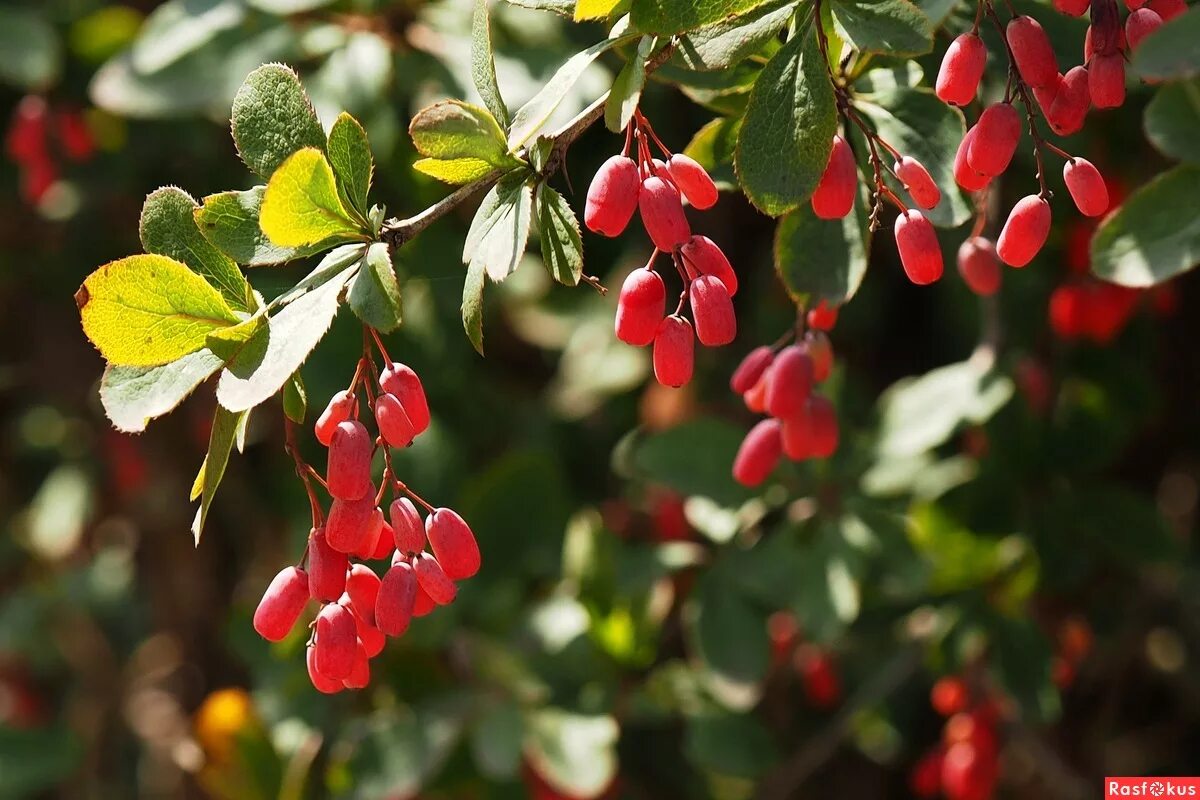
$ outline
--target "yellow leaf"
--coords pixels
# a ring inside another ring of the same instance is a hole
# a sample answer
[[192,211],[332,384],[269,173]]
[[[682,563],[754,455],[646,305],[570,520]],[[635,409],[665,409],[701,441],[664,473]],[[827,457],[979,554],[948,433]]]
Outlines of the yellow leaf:
[[602,19],[606,18],[621,4],[622,0],[577,0],[574,16],[575,21]]
[[422,158],[414,163],[414,167],[417,171],[444,182],[456,185],[466,184],[485,176],[495,168],[488,162],[481,159],[469,158],[448,159]]
[[298,150],[286,159],[273,173],[264,193],[259,218],[261,230],[278,247],[303,247],[321,242],[347,241],[367,238],[340,199],[331,165],[320,150],[311,147]]

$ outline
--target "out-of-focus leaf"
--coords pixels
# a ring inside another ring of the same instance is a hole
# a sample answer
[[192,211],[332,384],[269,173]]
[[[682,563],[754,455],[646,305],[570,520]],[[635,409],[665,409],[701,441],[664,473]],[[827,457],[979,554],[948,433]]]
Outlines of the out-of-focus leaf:
[[84,748],[74,733],[69,730],[57,728],[38,728],[21,730],[0,726],[0,775],[4,775],[0,787],[0,798],[16,800],[33,796],[52,789],[66,775],[72,774],[83,758]]
[[582,797],[596,797],[613,781],[617,767],[615,746],[619,731],[616,721],[608,715],[582,715],[555,708],[545,708],[527,715],[524,751],[539,776],[556,789],[566,794]]
[[483,775],[494,780],[505,780],[514,777],[520,764],[521,748],[524,732],[524,721],[518,705],[510,700],[504,700],[485,711],[475,723],[470,732],[470,744],[475,763]]
[[703,575],[685,610],[684,617],[692,652],[704,666],[716,692],[726,697],[726,703],[732,707],[744,708],[753,703],[760,690],[759,685],[766,673],[769,660],[769,647],[766,625],[766,614],[751,603],[731,581],[717,571]]
[[768,770],[778,758],[778,752],[770,733],[755,715],[747,714],[706,713],[687,719],[684,735],[684,752],[690,762],[701,772],[711,772],[743,779],[756,779]]
[[146,19],[132,48],[131,54],[133,68],[142,74],[151,74],[170,66],[189,54],[204,46],[220,33],[239,26],[246,17],[246,8],[242,0],[169,0],[155,8]]
[[1200,78],[1170,83],[1160,88],[1146,108],[1144,126],[1147,137],[1161,152],[1170,157],[1194,163],[1200,163],[1200,142],[1194,134],[1200,127]]
[[284,16],[302,13],[331,4],[336,0],[245,0],[247,5],[267,13]]
[[664,431],[646,436],[635,441],[629,466],[643,477],[666,485],[685,495],[703,495],[729,507],[735,507],[749,497],[749,492],[732,481],[730,470],[734,457],[745,432],[729,423],[712,419],[697,419]]
[[62,44],[53,27],[43,15],[34,9],[5,7],[0,9],[0,81],[10,84],[22,89],[38,89],[47,87],[56,81],[62,68]]
[[1133,71],[1144,79],[1159,81],[1191,77],[1200,74],[1200,7],[1192,7],[1189,11],[1167,22],[1147,36],[1134,52],[1132,63]]
[[350,751],[353,755],[348,765],[349,773],[354,776],[353,788],[349,795],[357,800],[395,796],[414,796],[440,771],[462,735],[467,710],[461,698],[449,698],[444,702],[428,702],[414,709],[403,706],[375,712],[355,733],[363,738]]

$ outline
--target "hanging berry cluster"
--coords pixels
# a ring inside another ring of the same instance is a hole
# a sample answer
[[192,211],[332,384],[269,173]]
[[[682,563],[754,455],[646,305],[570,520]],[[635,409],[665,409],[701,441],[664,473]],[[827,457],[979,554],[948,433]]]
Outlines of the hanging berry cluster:
[[999,745],[998,730],[1001,716],[999,703],[990,698],[973,698],[971,688],[963,677],[947,675],[936,682],[931,693],[931,703],[935,711],[947,718],[943,730],[942,741],[917,762],[910,775],[910,785],[914,795],[920,798],[944,797],[948,800],[988,800],[992,795],[999,776]]
[[6,139],[6,153],[20,171],[20,193],[23,200],[30,205],[36,205],[59,178],[60,166],[56,156],[60,155],[73,162],[83,162],[91,159],[95,151],[95,142],[82,115],[76,110],[68,108],[52,109],[45,99],[36,95],[27,95],[17,105],[8,128]]
[[[588,190],[584,219],[589,230],[613,238],[623,232],[637,209],[654,249],[645,267],[631,273],[621,288],[615,320],[615,335],[623,342],[639,347],[653,344],[654,375],[661,384],[678,388],[692,380],[695,338],[710,348],[731,343],[736,335],[736,318],[731,298],[737,293],[737,278],[726,256],[710,238],[692,234],[683,206],[683,200],[701,211],[714,206],[719,192],[703,166],[682,153],[670,153],[639,111],[627,127],[624,151],[608,159],[597,172]],[[670,257],[684,285],[675,311],[666,315],[666,285],[655,266],[661,254]],[[659,149],[665,161],[652,157],[651,144]],[[690,304],[693,323],[684,316],[684,307]]]
[[[411,621],[455,600],[457,582],[475,575],[480,566],[480,554],[474,535],[462,517],[449,508],[434,508],[395,476],[390,448],[405,448],[430,425],[430,413],[422,383],[411,367],[392,361],[375,337],[387,365],[379,373],[369,355],[361,360],[349,389],[335,394],[315,425],[315,438],[329,449],[325,478],[299,459],[292,434],[288,443],[312,503],[313,527],[301,564],[280,571],[266,590],[253,618],[256,631],[268,641],[279,641],[288,635],[312,598],[321,604],[305,654],[311,683],[323,694],[366,687],[370,678],[369,660],[381,652],[387,636],[402,636]],[[358,417],[360,383],[365,390],[378,433],[375,438]],[[333,499],[325,518],[310,481],[321,483]],[[383,452],[384,473],[377,491],[371,475],[375,450]],[[365,561],[385,561],[389,566],[382,578]],[[381,504],[389,491],[393,497],[386,520]],[[423,521],[418,505],[427,512]]]

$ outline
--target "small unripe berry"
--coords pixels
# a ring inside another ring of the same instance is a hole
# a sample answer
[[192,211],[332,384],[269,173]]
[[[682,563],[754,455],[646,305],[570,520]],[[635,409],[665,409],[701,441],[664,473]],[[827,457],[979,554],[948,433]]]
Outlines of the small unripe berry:
[[400,401],[393,395],[385,393],[376,398],[374,408],[374,413],[378,429],[380,434],[389,446],[397,448],[404,448],[411,444],[415,434],[415,429]]
[[830,401],[824,396],[814,394],[809,398],[804,413],[808,416],[811,432],[810,455],[816,458],[828,458],[836,452],[839,439],[839,427],[835,409]]
[[369,660],[363,644],[360,640],[356,649],[354,661],[350,672],[343,682],[346,688],[353,689],[363,689],[370,683],[370,673]]
[[733,464],[733,476],[738,483],[748,487],[754,487],[764,482],[778,464],[782,453],[781,424],[778,419],[762,419],[748,432],[739,449]]
[[951,44],[944,57],[936,81],[936,95],[945,103],[958,106],[965,106],[973,101],[984,72],[987,58],[986,46],[977,34],[965,33],[956,38]]
[[976,127],[971,127],[966,133],[956,152],[953,168],[956,183],[966,191],[979,191],[987,187],[990,182],[991,177],[975,170],[969,163],[968,156],[971,145],[975,139]]
[[1125,30],[1129,51],[1136,50],[1143,39],[1163,24],[1163,18],[1150,8],[1138,8],[1129,15],[1126,21]]
[[322,445],[329,446],[336,428],[340,423],[348,420],[357,413],[357,396],[348,390],[344,390],[335,394],[316,422],[314,431],[317,439]]
[[987,238],[980,236],[969,237],[960,247],[957,256],[957,265],[961,276],[971,291],[980,296],[991,296],[999,289],[1002,273],[994,244]]
[[472,577],[478,572],[481,562],[481,556],[475,536],[468,525],[458,513],[448,508],[436,508],[426,519],[426,534],[432,550],[445,574],[452,580],[461,580]]
[[346,576],[348,565],[347,554],[332,549],[326,540],[324,528],[319,528],[310,535],[308,550],[308,574],[310,595],[315,599],[325,602],[335,602],[345,590]]
[[364,425],[356,420],[348,420],[337,425],[329,446],[326,477],[329,492],[334,498],[346,500],[359,500],[372,489],[371,474],[371,459],[373,451],[373,440]]
[[704,210],[713,206],[718,198],[718,191],[711,177],[703,167],[693,159],[681,153],[676,153],[667,161],[666,168],[676,185],[692,206],[699,210]]
[[800,345],[791,345],[781,350],[776,357],[772,366],[771,379],[766,396],[766,412],[777,419],[787,419],[796,414],[802,409],[810,394],[813,381],[813,369],[810,357]]
[[381,580],[372,569],[362,564],[354,564],[350,569],[347,577],[345,592],[353,606],[353,611],[363,618],[366,622],[374,624],[375,614],[375,609],[381,585]]
[[353,668],[357,647],[357,632],[353,617],[348,609],[337,603],[328,603],[318,614],[316,620],[316,668],[323,675],[331,679],[344,680]]
[[694,351],[693,331],[691,323],[683,317],[672,315],[662,319],[654,339],[653,360],[655,376],[659,383],[667,386],[678,387],[690,382],[693,373]]
[[829,338],[823,331],[807,331],[803,346],[811,358],[813,367],[813,380],[817,383],[823,383],[831,375],[834,359],[833,352]]
[[[359,499],[350,501],[335,499],[331,505],[329,514],[325,527],[325,538],[331,548],[342,553],[356,553],[364,546],[364,542],[372,532],[377,534],[377,525],[382,522],[382,517],[375,519],[376,510],[374,493],[370,491]],[[371,540],[372,547],[375,540]]]
[[400,636],[406,631],[411,621],[417,589],[417,578],[411,565],[407,562],[402,561],[393,564],[382,580],[375,608],[375,622],[380,631],[389,636]]
[[615,322],[615,334],[620,341],[636,346],[645,346],[652,342],[665,313],[666,291],[662,278],[653,269],[638,269],[629,274],[623,284],[618,300]]
[[732,342],[736,335],[736,315],[730,298],[724,285],[715,275],[704,275],[692,281],[689,288],[690,301],[695,321],[695,330],[697,338],[704,346],[721,346]]
[[1159,14],[1163,21],[1168,21],[1184,13],[1188,8],[1186,0],[1149,0],[1147,7]]
[[828,331],[833,329],[836,324],[839,310],[837,306],[829,303],[825,300],[821,300],[818,304],[807,312],[806,318],[808,326],[813,329]]
[[318,670],[316,664],[316,645],[309,645],[306,649],[306,664],[309,677],[312,684],[318,691],[324,694],[335,694],[344,690],[345,686],[342,681],[327,677]]
[[609,237],[616,237],[624,231],[637,207],[641,181],[636,163],[624,155],[613,155],[601,166],[591,182],[587,195],[584,218],[587,229]]
[[1053,85],[1058,75],[1056,57],[1048,37],[1042,27],[1034,18],[1024,15],[1018,15],[1009,22],[1006,31],[1006,37],[1022,79],[1032,88],[1041,88]]
[[857,166],[855,162],[853,153],[847,143],[842,137],[835,135],[827,164],[810,201],[814,214],[820,219],[840,219],[848,215],[853,209],[858,180]]
[[1034,194],[1021,199],[1013,208],[1002,230],[997,243],[997,253],[1003,262],[1014,267],[1022,267],[1029,263],[1040,250],[1046,241],[1051,225],[1051,212],[1048,202]]
[[1011,103],[998,102],[985,109],[974,128],[975,134],[967,153],[968,162],[973,169],[986,175],[995,176],[1002,174],[1007,168],[1017,148],[1021,135],[1021,121],[1019,113]]
[[738,279],[729,261],[722,251],[709,237],[694,234],[682,247],[680,251],[685,264],[700,274],[713,275],[723,283],[730,297],[736,296],[738,286]]
[[1060,12],[1069,15],[1078,17],[1086,13],[1090,6],[1090,0],[1053,0],[1054,7]]
[[910,209],[899,215],[896,220],[894,230],[896,244],[904,269],[910,281],[918,285],[930,284],[941,277],[943,270],[942,256],[936,233],[931,223],[918,211]]
[[447,605],[453,601],[457,592],[457,588],[453,582],[445,573],[436,557],[425,554],[420,554],[414,560],[413,564],[419,586],[437,605]]
[[1109,199],[1106,185],[1100,173],[1092,163],[1081,157],[1065,162],[1063,175],[1065,183],[1072,198],[1080,212],[1086,216],[1095,217],[1105,213],[1109,206]]
[[285,638],[294,626],[309,599],[308,575],[298,567],[292,566],[280,571],[270,583],[255,611],[253,619],[254,629],[266,640],[276,642]]
[[425,544],[425,527],[418,510],[412,501],[406,497],[401,497],[394,500],[390,507],[389,512],[395,549],[403,554],[413,553],[423,551]]
[[916,203],[923,208],[931,209],[937,206],[940,201],[941,195],[940,191],[927,170],[918,160],[909,156],[904,156],[894,164],[894,171]]
[[774,360],[774,353],[769,346],[763,345],[752,350],[745,356],[732,375],[730,383],[731,390],[736,394],[743,394],[753,388]]
[[393,362],[381,372],[379,382],[383,391],[395,396],[400,402],[414,429],[414,437],[428,429],[431,419],[427,398],[420,378],[410,367],[398,362]]
[[687,241],[691,234],[689,225],[684,212],[679,192],[674,186],[657,176],[650,176],[643,181],[638,203],[643,224],[651,240],[657,249],[669,253]]
[[1082,127],[1091,103],[1088,82],[1088,72],[1084,66],[1076,66],[1066,73],[1053,100],[1045,111],[1046,120],[1054,132],[1060,135],[1068,135],[1078,132]]
[[1095,55],[1088,65],[1089,91],[1092,103],[1097,108],[1103,109],[1120,107],[1123,103],[1125,98],[1125,66],[1123,57],[1119,52],[1107,55]]

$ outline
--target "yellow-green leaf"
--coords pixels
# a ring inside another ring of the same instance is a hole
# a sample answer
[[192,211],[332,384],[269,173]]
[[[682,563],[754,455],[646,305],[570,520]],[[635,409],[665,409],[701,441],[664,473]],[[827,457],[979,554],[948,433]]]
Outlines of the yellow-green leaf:
[[265,191],[260,212],[260,225],[265,235],[276,245],[282,247],[301,247],[329,240],[352,240],[366,237],[340,199],[332,168],[324,153],[315,148],[302,148],[287,158],[272,175]]
[[575,21],[602,19],[608,18],[620,6],[629,4],[624,0],[577,0],[575,7],[574,16]]
[[489,163],[481,159],[471,158],[444,159],[430,158],[422,158],[415,162],[413,166],[417,171],[441,181],[455,185],[461,185],[475,181],[491,172],[495,168]]

